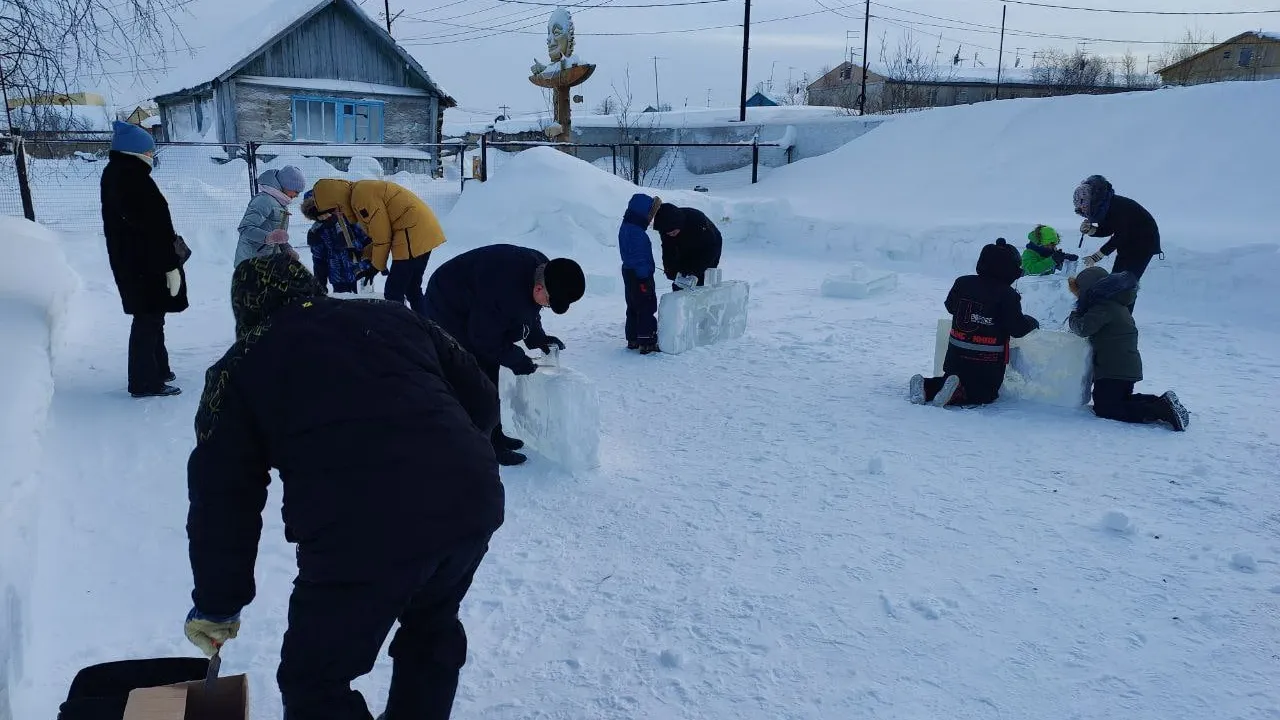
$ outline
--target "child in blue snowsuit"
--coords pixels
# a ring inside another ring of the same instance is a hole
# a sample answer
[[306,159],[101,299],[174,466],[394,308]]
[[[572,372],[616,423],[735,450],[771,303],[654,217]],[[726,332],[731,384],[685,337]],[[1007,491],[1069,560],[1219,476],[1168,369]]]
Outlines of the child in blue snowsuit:
[[635,193],[631,198],[619,229],[618,246],[621,257],[625,299],[627,307],[625,329],[628,349],[647,354],[658,351],[657,338],[657,298],[654,284],[655,264],[651,242],[647,230],[661,204],[660,198]]
[[303,214],[314,222],[306,238],[311,251],[314,275],[322,292],[327,280],[335,293],[357,293],[357,273],[372,267],[370,260],[363,258],[363,251],[371,241],[358,225],[345,222],[339,212],[317,213],[311,191],[304,196],[302,207]]

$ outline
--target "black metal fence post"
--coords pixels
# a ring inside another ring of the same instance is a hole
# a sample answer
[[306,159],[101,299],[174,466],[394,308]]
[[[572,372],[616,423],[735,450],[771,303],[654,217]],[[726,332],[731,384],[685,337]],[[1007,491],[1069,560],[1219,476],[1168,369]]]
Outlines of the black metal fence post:
[[752,164],[751,183],[755,185],[758,181],[759,156],[759,141],[758,134],[753,136],[752,151]]
[[36,220],[26,160],[25,141],[19,129],[12,128],[14,144],[15,163],[24,215],[26,219],[33,222]]
[[641,158],[639,137],[636,137],[633,142],[632,151],[632,180],[633,184],[639,186],[641,177],[640,168],[640,156]]
[[478,179],[482,182],[487,181],[488,138],[487,132],[480,136],[480,176]]
[[618,174],[618,149],[617,145],[612,145],[611,147],[613,174],[616,177]]
[[466,172],[465,166],[466,154],[466,143],[464,142],[458,145],[458,163],[460,179],[460,192],[465,190]]
[[256,196],[259,191],[258,183],[257,160],[257,150],[258,144],[254,142],[248,142],[246,145],[246,159],[249,177],[250,193],[251,197]]

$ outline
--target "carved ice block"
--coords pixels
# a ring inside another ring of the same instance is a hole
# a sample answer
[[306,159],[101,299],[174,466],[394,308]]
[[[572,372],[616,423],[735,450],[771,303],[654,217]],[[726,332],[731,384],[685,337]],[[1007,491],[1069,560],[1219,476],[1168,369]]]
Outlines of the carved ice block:
[[[1001,392],[1002,396],[1063,407],[1079,407],[1089,403],[1092,378],[1092,348],[1087,340],[1067,331],[1047,329],[1039,329],[1022,338],[1014,338],[1011,342],[1010,358]],[[942,376],[950,329],[951,319],[947,318],[937,322],[934,367],[934,376]]]
[[558,359],[550,357],[537,360],[542,365],[532,375],[516,376],[504,368],[500,377],[500,390],[503,402],[504,424],[509,428],[507,434],[524,440],[528,446],[548,459],[570,471],[588,470],[599,466],[600,409],[595,384],[580,372],[558,364]]
[[746,331],[749,294],[749,284],[743,281],[729,280],[712,287],[704,286],[664,294],[660,300],[658,312],[658,344],[664,353],[678,354],[702,346],[710,345],[741,337]]
[[859,263],[855,263],[847,275],[828,276],[820,287],[822,296],[852,299],[862,299],[894,289],[897,285],[897,273],[890,271],[872,270]]

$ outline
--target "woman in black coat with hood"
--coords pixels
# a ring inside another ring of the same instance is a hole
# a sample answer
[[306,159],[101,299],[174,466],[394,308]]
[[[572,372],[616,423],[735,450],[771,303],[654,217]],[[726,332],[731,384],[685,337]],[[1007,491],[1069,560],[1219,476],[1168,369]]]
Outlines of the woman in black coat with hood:
[[116,121],[110,158],[102,174],[100,189],[104,232],[109,260],[125,314],[133,316],[129,342],[128,391],[135,397],[167,396],[180,394],[180,389],[168,384],[177,378],[170,369],[164,338],[165,313],[183,312],[188,306],[186,283],[178,250],[178,242],[166,200],[151,176],[155,145],[149,133],[138,126]]
[[944,362],[944,377],[926,378],[915,375],[910,382],[911,401],[917,404],[929,403],[937,406],[990,404],[998,398],[1009,356],[1010,337],[1023,337],[1039,327],[1038,320],[1022,312],[1020,296],[1011,285],[1022,275],[1020,254],[1000,237],[995,243],[984,246],[976,267],[976,274],[963,276],[956,280],[944,303],[952,318],[949,343]]

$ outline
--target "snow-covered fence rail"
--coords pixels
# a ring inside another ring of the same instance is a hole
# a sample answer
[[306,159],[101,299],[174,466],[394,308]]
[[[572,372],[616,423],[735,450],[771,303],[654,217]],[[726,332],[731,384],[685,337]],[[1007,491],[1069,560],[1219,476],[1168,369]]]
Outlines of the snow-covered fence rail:
[[607,144],[591,144],[536,142],[481,142],[481,176],[492,177],[512,154],[534,147],[554,147],[643,187],[710,190],[740,187],[754,183],[772,168],[787,164],[791,161],[793,146],[785,140],[777,143],[761,143],[756,140],[738,143],[664,143],[642,142]]

